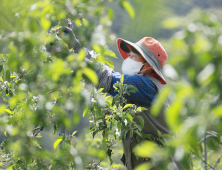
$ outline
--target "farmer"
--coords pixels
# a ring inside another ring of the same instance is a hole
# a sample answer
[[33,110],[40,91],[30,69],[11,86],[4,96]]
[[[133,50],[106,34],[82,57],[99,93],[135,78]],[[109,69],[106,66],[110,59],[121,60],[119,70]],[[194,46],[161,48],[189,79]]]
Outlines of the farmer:
[[[124,76],[124,84],[132,85],[137,88],[138,92],[127,95],[125,97],[128,103],[136,104],[136,105],[148,108],[148,110],[145,110],[137,114],[143,117],[144,121],[144,126],[141,134],[150,134],[157,138],[159,137],[158,130],[163,134],[169,134],[170,132],[165,121],[164,112],[164,108],[167,107],[167,103],[164,104],[160,112],[157,117],[153,117],[150,113],[150,107],[152,107],[152,102],[155,98],[158,93],[161,93],[161,89],[166,83],[161,71],[165,64],[168,58],[167,54],[162,46],[158,41],[153,38],[149,37],[145,37],[135,43],[122,39],[117,39],[117,46],[120,53],[123,59],[122,69]],[[132,151],[135,144],[138,140],[141,141],[142,139],[138,134],[134,134],[131,140],[129,133],[123,141],[123,149],[124,153],[121,160],[128,170],[132,170],[140,164],[150,160],[141,158],[137,159],[135,155]],[[111,68],[105,65],[101,64],[102,70],[98,68],[94,69],[98,77],[99,83],[98,88],[103,88],[103,92],[107,92],[113,96],[117,94],[114,90],[113,85],[118,81],[120,81],[121,75],[120,73],[116,72]],[[63,28],[64,32],[70,36],[70,40],[69,48],[73,48],[75,53],[77,53],[81,47],[72,30],[70,27]],[[86,58],[86,62],[90,62],[90,59],[94,57],[92,53],[85,49],[87,53]],[[179,165],[175,165],[175,169],[185,169]],[[135,119],[134,121],[139,125],[139,120]]]

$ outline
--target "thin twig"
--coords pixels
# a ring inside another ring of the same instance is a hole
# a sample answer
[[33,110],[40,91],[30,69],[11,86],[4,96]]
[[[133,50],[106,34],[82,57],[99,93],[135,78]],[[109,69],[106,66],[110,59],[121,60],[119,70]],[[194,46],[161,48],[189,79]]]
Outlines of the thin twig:
[[[63,136],[63,140],[65,137],[65,133],[66,129],[64,125],[63,127],[60,128],[59,136]],[[61,150],[63,147],[64,139],[63,141],[59,143],[59,149]]]
[[37,136],[40,132],[42,130],[37,131],[34,135],[34,132],[32,138],[33,136],[33,138]]
[[41,127],[40,126],[35,128],[31,131],[35,132],[33,131],[40,129]]
[[206,164],[213,169],[215,169],[213,167],[206,162],[204,161],[206,160],[204,160],[199,156],[196,154],[190,149],[189,149],[193,154],[199,158]]
[[62,91],[58,89],[55,89],[50,91],[46,94],[48,95],[48,94],[58,91]]
[[[102,159],[94,166],[96,167],[101,163]],[[108,147],[111,148],[112,147],[114,143],[113,143]]]
[[205,164],[205,170],[207,170],[207,156],[206,143],[206,133],[204,136],[204,150]]
[[214,164],[214,169],[215,169],[217,165],[220,161],[222,157],[222,154],[218,159],[215,165]]
[[94,166],[96,167],[101,163],[102,159]]
[[[40,130],[41,129],[41,126],[37,127],[36,128],[32,129],[33,134],[32,137],[34,138],[35,137],[40,133],[41,130]],[[36,132],[36,130],[39,130],[39,131]],[[36,133],[35,132],[36,132]]]

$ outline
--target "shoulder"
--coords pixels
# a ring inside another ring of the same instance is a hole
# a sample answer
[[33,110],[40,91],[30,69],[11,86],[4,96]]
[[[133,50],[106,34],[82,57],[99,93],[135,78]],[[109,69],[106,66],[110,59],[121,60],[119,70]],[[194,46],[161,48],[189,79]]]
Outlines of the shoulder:
[[[144,75],[138,74],[140,75],[133,75],[130,77],[128,77],[139,81],[144,81],[145,82],[154,84],[153,80],[151,80],[153,79]],[[125,75],[124,74],[124,76],[125,76]],[[127,74],[127,76],[128,76],[128,75]]]
[[160,80],[156,77],[149,74],[145,74],[144,76],[148,78],[154,83],[158,90],[159,91],[162,89],[164,85],[162,84],[161,84]]
[[155,84],[152,80],[152,79],[143,75],[131,75],[133,76],[128,75],[124,75],[124,80],[129,81],[129,80],[134,82],[135,84],[140,85],[146,88],[152,87],[152,88],[156,89],[156,85]]

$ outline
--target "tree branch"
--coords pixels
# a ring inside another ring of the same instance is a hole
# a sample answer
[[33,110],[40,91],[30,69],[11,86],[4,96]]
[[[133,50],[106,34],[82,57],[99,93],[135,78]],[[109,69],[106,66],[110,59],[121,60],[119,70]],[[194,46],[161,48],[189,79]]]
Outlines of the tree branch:
[[62,91],[58,89],[55,89],[50,91],[46,94],[48,95],[48,94],[58,91]]
[[[41,127],[40,125],[39,127],[37,127],[33,129],[32,128],[33,135],[32,133],[32,138],[36,137],[40,132],[41,130],[40,131]],[[37,132],[35,131],[38,130]],[[35,132],[36,132],[36,133],[35,134]]]
[[206,143],[206,133],[204,136],[204,150],[205,164],[205,170],[207,170],[207,156]]
[[32,138],[33,136],[33,138],[37,136],[40,132],[41,131],[39,127],[39,131],[37,131],[34,135],[34,131],[33,134]]
[[218,159],[216,163],[213,168],[215,169],[217,165],[220,161],[222,157],[222,154]]
[[96,167],[101,163],[102,159],[94,166]]
[[40,126],[35,128],[31,131],[35,132],[33,131],[40,129],[41,127]]
[[214,168],[206,162],[204,161],[206,160],[204,160],[199,156],[196,154],[190,149],[189,149],[192,153],[200,159],[207,165],[213,169],[211,170],[214,170]]

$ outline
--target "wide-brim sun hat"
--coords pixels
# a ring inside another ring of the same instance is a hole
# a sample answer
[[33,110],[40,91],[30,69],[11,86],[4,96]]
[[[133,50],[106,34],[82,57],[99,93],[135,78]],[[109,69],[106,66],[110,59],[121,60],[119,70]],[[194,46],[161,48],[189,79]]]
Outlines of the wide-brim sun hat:
[[133,48],[137,50],[140,54],[151,66],[155,72],[158,76],[159,80],[160,80],[161,84],[166,84],[166,81],[161,72],[161,71],[165,64],[168,58],[167,54],[165,50],[162,46],[156,39],[149,37],[144,37],[139,41],[135,43],[119,38],[117,41],[117,43],[118,49],[121,55],[124,60],[129,57],[129,50],[128,45],[132,46]]

